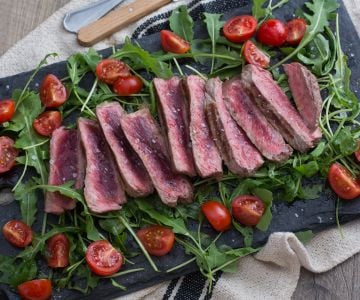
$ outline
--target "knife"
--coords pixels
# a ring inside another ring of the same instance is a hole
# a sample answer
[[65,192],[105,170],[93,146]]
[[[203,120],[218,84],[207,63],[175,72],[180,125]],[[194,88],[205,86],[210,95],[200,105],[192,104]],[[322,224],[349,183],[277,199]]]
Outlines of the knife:
[[96,43],[116,32],[130,24],[138,20],[142,17],[171,2],[177,0],[137,0],[132,3],[114,10],[107,15],[100,19],[84,27],[79,30],[77,38],[80,45],[85,46],[91,46]]

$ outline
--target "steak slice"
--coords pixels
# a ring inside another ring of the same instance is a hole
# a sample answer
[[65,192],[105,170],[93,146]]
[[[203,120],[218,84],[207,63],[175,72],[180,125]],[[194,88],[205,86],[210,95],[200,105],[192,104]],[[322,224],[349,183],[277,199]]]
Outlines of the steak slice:
[[105,138],[98,123],[95,121],[83,118],[79,118],[78,123],[81,139],[85,151],[87,164],[86,169],[84,195],[88,206],[91,211],[97,213],[102,213],[121,209],[121,205],[126,202],[126,198],[118,171],[110,149],[106,142]]
[[171,79],[167,80],[155,78],[153,82],[157,93],[159,115],[162,126],[165,130],[167,137],[167,143],[169,151],[171,157],[171,161],[174,172],[180,173],[190,176],[195,176],[196,172],[194,162],[191,145],[190,134],[189,129],[188,110],[186,98],[184,94],[182,83],[180,78],[176,77],[172,77]]
[[[84,155],[82,149],[78,132],[76,129],[67,129],[64,127],[60,127],[53,132],[50,144],[50,166],[48,182],[49,185],[61,185],[69,181],[75,181],[74,187],[77,189],[83,188],[85,164]],[[75,209],[76,201],[57,192],[47,192],[45,199],[45,212],[49,213],[58,214],[64,213],[67,210]]]
[[121,118],[121,124],[128,141],[139,156],[144,164],[161,199],[167,205],[175,207],[178,201],[185,202],[191,202],[193,195],[192,185],[185,176],[173,172],[171,168],[171,164],[164,137],[162,135],[159,127],[148,109],[144,108],[133,113],[126,115]]
[[280,162],[287,160],[292,153],[292,148],[286,144],[279,132],[272,127],[258,107],[252,101],[249,96],[245,91],[243,84],[240,78],[234,78],[223,83],[223,93],[226,106],[233,118],[244,131],[250,140],[265,158],[273,161]]
[[105,103],[98,106],[97,105],[96,112],[99,122],[108,144],[113,152],[124,186],[126,192],[133,197],[143,197],[153,193],[154,189],[150,177],[145,168],[141,160],[127,140],[121,127],[120,120],[125,113],[121,106],[118,102],[112,102],[110,103]]
[[209,127],[207,123],[205,112],[205,81],[197,75],[191,75],[184,79],[184,84],[190,105],[190,135],[191,139],[195,164],[198,174],[202,177],[214,177],[219,178],[223,175],[222,168],[222,160],[216,145],[211,135]]
[[320,139],[322,135],[321,131],[319,127],[319,120],[321,116],[322,100],[318,83],[316,78],[306,67],[299,63],[296,62],[292,63],[283,65],[286,75],[287,73],[290,88],[297,108],[303,120],[314,136]]
[[236,123],[231,116],[225,105],[222,90],[222,81],[218,78],[214,78],[207,81],[206,86],[206,114],[210,129],[215,142],[227,167],[232,173],[241,175],[242,176],[251,176],[264,162],[260,153],[252,144],[244,132]]
[[250,64],[244,67],[241,75],[245,88],[252,96],[252,98],[271,124],[276,128],[290,145],[301,152],[305,152],[309,149],[313,147],[316,141],[302,119],[285,94],[272,78],[271,74],[266,70],[260,68]]

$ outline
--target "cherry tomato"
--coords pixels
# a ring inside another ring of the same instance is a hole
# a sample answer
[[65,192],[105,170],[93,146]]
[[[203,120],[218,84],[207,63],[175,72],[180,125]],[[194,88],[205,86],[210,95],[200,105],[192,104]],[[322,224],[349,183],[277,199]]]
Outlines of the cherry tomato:
[[161,44],[164,51],[169,52],[180,54],[186,53],[186,52],[190,50],[190,44],[182,38],[174,33],[168,30],[162,30],[160,33],[161,40]]
[[88,246],[86,253],[86,260],[89,267],[91,271],[98,275],[103,276],[108,276],[113,274],[119,271],[121,267],[123,262],[123,258],[121,253],[112,246],[108,241],[104,240],[100,240],[92,243]]
[[65,234],[61,233],[53,236],[47,241],[46,256],[48,266],[52,268],[63,268],[69,265],[69,261],[70,243],[68,239]]
[[171,250],[173,246],[175,240],[175,236],[172,230],[163,226],[157,225],[154,225],[140,229],[137,233],[137,235],[143,245],[149,254],[156,256],[162,256],[168,254]]
[[0,136],[0,174],[8,171],[14,166],[16,162],[16,158],[19,152],[14,146],[14,141],[10,138],[6,136]]
[[4,236],[7,241],[13,245],[20,248],[24,248],[30,244],[32,242],[33,236],[31,228],[28,225],[21,221],[17,220],[11,220],[5,224],[2,230]]
[[67,92],[65,87],[62,83],[55,75],[49,74],[43,79],[43,80],[40,87],[40,98],[44,106],[48,108],[57,107],[61,106],[67,99],[68,97]]
[[143,86],[143,82],[142,81],[139,77],[134,75],[129,75],[131,76],[121,77],[114,83],[113,90],[115,93],[121,96],[129,96],[136,93],[140,92]]
[[265,207],[261,199],[255,196],[249,195],[243,195],[235,198],[232,202],[232,214],[235,219],[242,224],[248,226],[253,226],[257,225],[261,218],[264,213]]
[[227,208],[221,203],[216,201],[206,201],[201,207],[201,209],[207,219],[212,226],[215,230],[221,232],[230,229],[231,225],[231,215]]
[[223,31],[226,38],[230,41],[236,43],[240,43],[245,41],[252,37],[256,31],[257,23],[256,19],[252,16],[248,15],[242,15],[233,18],[226,22],[223,28]]
[[257,33],[257,38],[262,44],[270,46],[280,46],[284,44],[287,38],[288,32],[288,30],[285,24],[281,21],[277,19],[269,19],[260,25],[260,26]]
[[307,25],[305,20],[301,18],[297,18],[290,21],[286,24],[288,31],[286,42],[290,45],[294,46],[298,45],[301,41],[306,31],[306,27]]
[[360,141],[358,141],[358,148],[355,152],[354,154],[355,156],[356,161],[359,163],[360,163]]
[[122,77],[130,76],[130,70],[128,66],[123,62],[119,60],[113,59],[104,59],[98,63],[96,67],[96,74],[100,81],[104,82],[111,85],[115,83],[115,81]]
[[48,279],[39,279],[35,280],[27,281],[18,286],[17,289],[21,299],[24,300],[46,300],[50,298],[52,293],[52,285],[50,280]]
[[268,67],[270,62],[270,58],[263,52],[252,42],[249,40],[245,42],[243,49],[243,53],[246,60],[249,64],[252,64],[262,68],[264,68]]
[[14,100],[10,99],[8,99],[0,101],[0,124],[11,120],[14,114],[15,110],[15,104]]
[[41,114],[34,120],[33,125],[34,128],[37,133],[43,136],[51,136],[53,132],[53,131],[61,126],[62,119],[61,115],[59,111],[46,111]]
[[336,194],[341,198],[347,200],[351,200],[360,196],[360,186],[356,180],[348,171],[347,169],[338,163],[333,163],[330,167],[328,174],[328,180],[331,187]]

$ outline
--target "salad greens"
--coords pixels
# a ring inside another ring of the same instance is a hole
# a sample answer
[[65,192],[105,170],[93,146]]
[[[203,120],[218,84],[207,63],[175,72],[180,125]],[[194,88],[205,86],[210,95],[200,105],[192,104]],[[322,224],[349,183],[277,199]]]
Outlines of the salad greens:
[[[32,245],[15,257],[0,256],[0,282],[16,287],[20,283],[36,277],[51,277],[59,286],[87,293],[96,287],[100,278],[92,274],[84,259],[86,248],[90,241],[107,239],[126,256],[127,269],[110,277],[111,283],[122,290],[127,288],[118,281],[119,276],[144,269],[128,266],[134,263],[130,260],[142,252],[154,271],[172,272],[196,261],[201,273],[212,283],[216,271],[236,272],[236,263],[240,257],[256,252],[260,249],[253,246],[253,228],[243,226],[233,220],[233,226],[243,238],[245,248],[233,249],[221,242],[221,233],[214,238],[202,231],[203,216],[200,212],[200,205],[210,198],[220,201],[230,209],[232,199],[241,194],[254,194],[263,199],[266,211],[256,229],[266,232],[271,224],[273,198],[289,202],[299,199],[309,200],[317,198],[324,190],[324,182],[308,184],[306,179],[315,176],[324,178],[331,163],[338,160],[355,176],[359,175],[360,167],[350,156],[357,148],[357,141],[360,136],[358,117],[360,111],[358,100],[350,88],[350,70],[347,64],[347,59],[341,48],[338,17],[335,12],[339,4],[334,0],[311,0],[305,4],[306,11],[300,13],[306,18],[309,25],[302,41],[296,48],[283,47],[275,56],[281,59],[270,68],[276,80],[287,91],[286,76],[279,71],[279,66],[290,59],[298,60],[309,67],[317,76],[324,95],[323,112],[320,124],[325,138],[311,152],[304,154],[295,154],[286,162],[279,164],[268,162],[250,178],[240,178],[228,171],[218,183],[213,179],[196,179],[194,203],[173,208],[164,206],[156,195],[143,199],[130,200],[121,211],[98,215],[92,213],[88,210],[82,191],[73,189],[73,181],[60,186],[47,186],[49,151],[49,139],[39,137],[32,128],[33,121],[43,111],[38,93],[30,90],[29,86],[39,69],[46,63],[48,56],[40,63],[23,90],[15,90],[12,95],[17,107],[14,118],[2,129],[6,132],[12,132],[17,135],[16,146],[24,154],[18,158],[18,163],[24,166],[23,172],[13,190],[20,207],[23,220],[30,226],[37,220],[37,202],[42,192],[58,192],[79,202],[78,209],[61,216],[56,224],[50,222],[45,213],[42,225],[42,232],[37,234]],[[128,38],[120,49],[114,49],[111,57],[120,59],[127,63],[134,72],[141,74],[145,87],[143,93],[124,98],[118,96],[105,84],[100,82],[93,76],[97,63],[102,59],[101,55],[92,49],[85,53],[74,54],[67,61],[67,77],[63,78],[71,96],[61,109],[64,117],[79,114],[89,118],[95,118],[95,108],[99,103],[109,100],[119,101],[127,111],[135,111],[139,106],[148,105],[155,117],[157,111],[153,85],[150,80],[153,76],[168,78],[174,75],[176,68],[181,75],[192,70],[201,73],[208,72],[202,76],[227,78],[237,74],[244,62],[241,52],[242,45],[234,44],[226,40],[220,33],[224,23],[220,14],[204,13],[204,21],[208,34],[207,39],[198,39],[194,33],[194,22],[184,5],[174,10],[170,18],[170,29],[191,43],[191,51],[182,55],[162,52],[150,53]],[[134,230],[149,224],[160,224],[170,227],[176,235],[176,240],[189,255],[189,260],[165,270],[160,270],[137,238]],[[43,254],[46,240],[56,233],[65,232],[71,241],[70,265],[62,271],[47,274],[39,273],[38,262]],[[266,7],[266,0],[253,0],[252,14],[260,23],[271,16],[275,9],[285,4],[289,1],[282,0],[274,4],[270,0]],[[298,238],[307,241],[313,236],[311,231],[297,233]],[[180,59],[196,61],[190,68],[182,68],[183,64],[179,64]],[[335,34],[330,27],[330,23],[335,20]],[[90,87],[84,87],[84,82],[91,82]],[[129,246],[129,240],[133,240],[135,245]]]

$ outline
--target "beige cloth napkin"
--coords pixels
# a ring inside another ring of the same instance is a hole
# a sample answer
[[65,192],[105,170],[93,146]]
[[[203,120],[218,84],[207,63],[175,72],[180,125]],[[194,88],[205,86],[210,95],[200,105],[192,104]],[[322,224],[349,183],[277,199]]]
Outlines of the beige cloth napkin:
[[[324,272],[329,270],[360,251],[360,221],[355,221],[343,226],[344,238],[340,236],[338,229],[329,229],[318,234],[305,246],[291,233],[275,233],[271,235],[267,244],[258,254],[241,259],[239,263],[239,271],[235,274],[223,274],[217,284],[213,293],[213,299],[290,299],[296,287],[300,272],[300,268],[303,267],[313,272]],[[85,48],[79,46],[76,42],[75,35],[66,32],[62,27],[62,20],[65,12],[92,2],[91,0],[74,0],[58,11],[7,52],[0,59],[0,78],[21,72],[33,69],[48,52],[57,52],[61,56],[56,60],[63,60],[76,51],[85,51]],[[123,297],[121,299],[161,299],[167,289],[167,283],[163,283]],[[122,42],[125,36],[131,34],[136,27],[143,23],[149,16],[117,33],[110,38],[97,44],[94,48],[101,49]],[[353,9],[358,0],[345,0],[350,12],[354,22],[360,25],[359,11]],[[190,2],[188,0],[183,0],[163,8],[156,13],[168,10],[182,3]],[[177,293],[175,288],[173,295]]]

